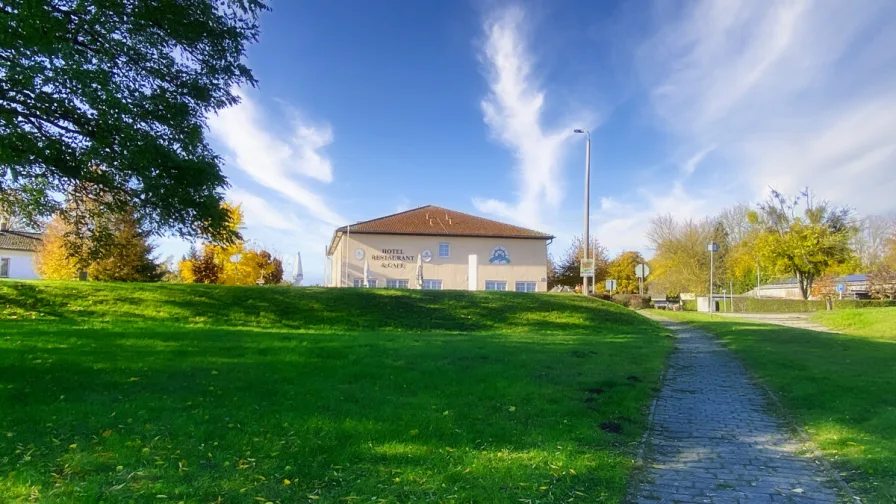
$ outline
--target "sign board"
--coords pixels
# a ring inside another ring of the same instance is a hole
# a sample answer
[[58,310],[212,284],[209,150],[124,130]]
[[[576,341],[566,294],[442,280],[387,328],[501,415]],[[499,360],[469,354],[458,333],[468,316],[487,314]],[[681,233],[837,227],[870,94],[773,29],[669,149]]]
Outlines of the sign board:
[[594,263],[593,259],[587,259],[583,258],[581,261],[580,270],[580,276],[585,277],[594,277]]
[[845,291],[846,289],[845,285],[843,284],[837,284],[836,287],[836,291],[841,293]]
[[609,292],[614,292],[616,289],[616,280],[612,279],[607,279],[605,285],[605,290]]
[[645,278],[650,274],[650,270],[647,264],[641,264],[635,266],[635,273],[636,277],[641,279]]
[[719,250],[719,244],[715,242],[712,242],[707,245],[707,251],[716,252],[720,251]]

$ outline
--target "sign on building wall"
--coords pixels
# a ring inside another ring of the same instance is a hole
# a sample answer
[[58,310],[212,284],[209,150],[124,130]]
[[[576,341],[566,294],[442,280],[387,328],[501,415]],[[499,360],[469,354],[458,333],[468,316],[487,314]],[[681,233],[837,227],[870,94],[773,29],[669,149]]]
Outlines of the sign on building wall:
[[408,255],[404,254],[403,249],[382,249],[379,254],[372,254],[369,258],[373,261],[380,262],[381,268],[388,269],[406,269],[408,263],[412,263],[416,262],[416,255]]
[[489,260],[489,263],[494,264],[507,264],[511,263],[509,255],[506,249],[502,246],[498,246],[493,249],[492,254]]

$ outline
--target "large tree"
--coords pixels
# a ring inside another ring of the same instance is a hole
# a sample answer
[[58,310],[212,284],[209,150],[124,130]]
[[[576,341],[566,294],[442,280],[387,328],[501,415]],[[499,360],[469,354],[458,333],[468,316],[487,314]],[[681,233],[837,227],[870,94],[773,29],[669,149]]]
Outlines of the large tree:
[[751,215],[753,222],[762,228],[756,244],[758,253],[777,273],[791,275],[796,278],[803,298],[808,300],[814,280],[835,266],[850,261],[854,254],[849,244],[857,230],[850,208],[836,207],[826,201],[816,202],[807,188],[794,198],[773,190],[767,201],[759,205],[759,211]]
[[55,195],[69,193],[73,186],[84,183],[107,195],[97,211],[117,213],[131,206],[153,232],[169,231],[184,236],[210,236],[226,239],[228,213],[222,210],[222,189],[228,184],[221,170],[222,160],[205,141],[205,117],[238,102],[237,86],[257,84],[245,61],[246,46],[258,40],[258,15],[268,8],[263,0],[5,0],[0,3],[0,172],[0,208],[30,220],[58,213],[67,219],[69,210]]
[[648,229],[647,236],[656,253],[650,263],[652,289],[675,297],[683,292],[692,293],[704,293],[708,292],[710,261],[706,246],[713,239],[715,227],[710,219],[698,222],[691,220],[680,222],[670,215],[662,215],[653,219]]
[[859,220],[859,229],[852,241],[852,246],[861,262],[862,267],[867,271],[874,270],[883,263],[887,248],[887,241],[896,231],[896,211],[888,214],[871,215]]
[[[153,255],[154,247],[149,240],[148,232],[143,228],[132,211],[100,216],[90,224],[92,231],[76,232],[57,215],[45,226],[42,243],[35,258],[38,273],[45,279],[66,280],[76,278],[79,271],[87,272],[89,279],[103,281],[144,282],[160,280],[161,276]],[[90,242],[95,236],[102,236],[104,255],[93,254],[96,249]],[[100,234],[95,233],[97,229],[103,229]]]
[[[584,253],[584,242],[582,236],[576,236],[561,257],[556,267],[556,274],[554,278],[554,284],[574,288],[582,283],[580,272],[581,259]],[[594,284],[597,288],[606,278],[607,267],[609,262],[606,248],[602,246],[596,238],[590,238],[589,254],[590,258],[596,258]]]
[[[635,271],[636,266],[646,262],[641,254],[636,251],[625,251],[616,256],[609,264],[607,271],[607,278],[616,280],[616,293],[638,294],[639,290],[639,282],[636,276]],[[647,283],[650,279],[645,279],[644,286],[644,292],[647,293]]]

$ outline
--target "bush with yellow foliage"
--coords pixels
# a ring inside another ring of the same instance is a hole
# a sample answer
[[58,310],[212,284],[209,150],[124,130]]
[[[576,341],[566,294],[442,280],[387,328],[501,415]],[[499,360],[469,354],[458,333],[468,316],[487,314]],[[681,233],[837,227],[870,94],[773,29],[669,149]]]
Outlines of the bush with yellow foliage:
[[[230,285],[277,284],[282,281],[282,262],[266,251],[248,248],[241,238],[229,243],[203,243],[199,250],[192,246],[190,253],[179,262],[180,275],[185,283],[202,283]],[[225,207],[230,215],[230,223],[233,233],[238,236],[243,223],[244,217],[240,206],[226,203]]]

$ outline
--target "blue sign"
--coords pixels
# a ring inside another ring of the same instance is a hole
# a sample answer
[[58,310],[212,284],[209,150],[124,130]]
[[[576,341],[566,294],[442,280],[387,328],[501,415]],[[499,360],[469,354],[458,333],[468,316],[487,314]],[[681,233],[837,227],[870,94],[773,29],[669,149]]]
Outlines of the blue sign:
[[843,292],[847,289],[846,288],[844,284],[837,284],[836,287],[836,291],[839,292]]
[[491,258],[489,259],[489,263],[496,264],[507,264],[512,263],[506,249],[502,246],[498,246],[493,249]]

